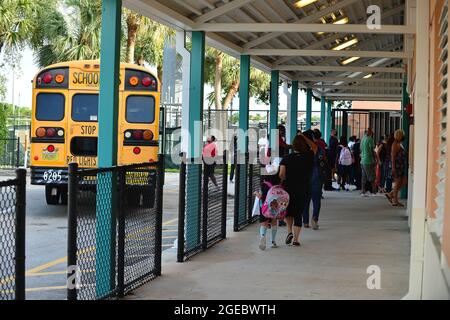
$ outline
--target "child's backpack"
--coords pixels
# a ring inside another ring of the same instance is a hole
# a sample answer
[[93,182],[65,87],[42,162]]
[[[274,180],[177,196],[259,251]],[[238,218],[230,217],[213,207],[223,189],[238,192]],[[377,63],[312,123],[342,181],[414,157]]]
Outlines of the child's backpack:
[[268,182],[263,182],[270,187],[265,200],[262,206],[261,212],[263,216],[269,219],[284,219],[287,213],[287,209],[289,202],[289,194],[284,190],[282,186],[278,185],[273,186]]
[[341,165],[348,166],[352,165],[353,161],[351,152],[348,147],[342,147],[339,158],[339,164]]

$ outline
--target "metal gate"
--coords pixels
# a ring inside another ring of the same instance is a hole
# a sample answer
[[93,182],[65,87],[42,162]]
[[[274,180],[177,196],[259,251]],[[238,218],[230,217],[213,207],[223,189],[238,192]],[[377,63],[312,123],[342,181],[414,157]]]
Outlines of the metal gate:
[[18,168],[20,165],[20,137],[14,139],[0,139],[0,168]]
[[18,169],[16,172],[17,178],[0,182],[0,281],[0,300],[25,300],[25,241],[26,179],[26,169]]
[[366,130],[370,127],[374,130],[374,137],[375,141],[379,141],[384,136],[395,132],[396,130],[401,129],[401,111],[371,110],[352,110],[334,109],[332,115],[332,129],[337,130],[337,137],[345,136],[348,138],[355,135],[358,138],[362,138]]
[[91,300],[120,297],[161,274],[162,228],[162,195],[164,168],[162,155],[157,162],[107,168],[79,170],[76,164],[69,164],[69,180],[68,275],[68,300]]
[[[201,160],[191,159],[190,163],[182,162],[180,170],[179,217],[178,241],[177,246],[177,261],[182,262],[196,254],[209,248],[218,242],[226,238],[227,198],[227,184],[228,168],[226,151],[224,151],[223,157],[217,157],[214,167],[207,165]],[[217,186],[212,181],[214,178]]]

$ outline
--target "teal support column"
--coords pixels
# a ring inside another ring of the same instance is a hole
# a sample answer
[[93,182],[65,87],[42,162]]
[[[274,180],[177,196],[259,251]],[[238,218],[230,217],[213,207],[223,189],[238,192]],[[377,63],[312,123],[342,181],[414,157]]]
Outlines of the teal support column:
[[292,141],[296,135],[297,134],[298,126],[298,100],[299,82],[297,81],[293,81],[292,84],[291,103],[290,118],[291,122],[289,125],[290,130],[290,134],[289,136],[291,141],[288,141],[288,143],[292,143]]
[[324,135],[326,128],[326,101],[324,96],[321,97],[321,102],[320,119],[320,130]]
[[238,146],[238,157],[236,158],[239,164],[236,168],[240,172],[236,174],[236,178],[238,178],[237,185],[239,187],[237,200],[238,220],[239,224],[243,224],[248,218],[247,210],[249,210],[246,205],[248,200],[248,166],[244,165],[245,161],[250,159],[248,158],[249,152],[249,141],[248,137],[249,119],[250,84],[250,64],[251,60],[249,55],[242,55],[240,58],[240,78],[239,101],[239,123]]
[[[403,83],[402,100],[402,129],[405,133],[404,147],[407,152],[409,149],[409,142],[410,122],[410,117],[407,111],[407,107],[410,103],[410,99],[407,90],[407,85],[406,78]],[[405,186],[401,191],[401,198],[403,199],[407,199],[408,195],[408,186]]]
[[[242,55],[240,59],[240,77],[239,100],[239,128],[243,132],[247,133],[249,126],[249,112],[250,90],[250,55]],[[238,149],[239,153],[244,154],[248,152],[248,140],[245,136],[238,139]]]
[[196,249],[201,243],[201,187],[202,167],[201,163],[202,145],[202,130],[203,112],[204,90],[204,70],[205,48],[205,33],[200,31],[193,31],[192,36],[191,63],[190,70],[189,105],[189,112],[188,129],[189,133],[188,144],[188,159],[195,159],[196,163],[187,163],[186,187],[188,191],[186,194],[186,203],[188,204],[186,208],[185,234],[186,240],[185,249],[188,251]]
[[[111,167],[117,164],[118,111],[118,102],[120,58],[121,15],[122,0],[102,0],[102,20],[100,62],[100,86],[98,116],[99,133],[98,138],[98,167]],[[96,232],[96,294],[98,298],[104,297],[114,288],[115,276],[115,266],[116,202],[116,174],[104,173],[97,176],[97,187],[102,189],[97,191]]]
[[306,130],[307,130],[311,129],[312,125],[312,89],[310,88],[307,89],[306,104]]
[[270,142],[270,146],[274,146],[279,141],[275,141],[272,134],[272,130],[276,130],[278,125],[278,116],[279,94],[279,71],[273,70],[271,73],[271,77],[270,98],[270,119],[269,126]]
[[203,117],[204,87],[204,74],[205,40],[205,33],[200,31],[192,32],[192,39],[190,80],[189,109],[189,127],[190,139],[189,143],[190,157],[199,158],[202,152],[202,139],[200,130]]
[[333,117],[332,116],[332,108],[333,104],[331,100],[329,100],[327,101],[326,118],[326,133],[324,138],[325,142],[326,140],[328,145],[331,134]]

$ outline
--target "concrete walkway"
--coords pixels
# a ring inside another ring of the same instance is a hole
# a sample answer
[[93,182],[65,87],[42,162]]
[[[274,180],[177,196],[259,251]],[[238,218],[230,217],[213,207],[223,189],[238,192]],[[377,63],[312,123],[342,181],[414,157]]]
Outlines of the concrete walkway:
[[[361,198],[357,192],[326,193],[321,218],[321,227],[319,231],[308,229],[302,232],[302,248],[285,247],[286,228],[280,228],[278,239],[279,248],[260,251],[258,247],[258,226],[254,225],[239,233],[232,232],[231,220],[229,223],[227,240],[181,264],[176,262],[175,249],[165,251],[163,258],[163,276],[135,291],[128,299],[264,299],[401,299],[408,291],[410,249],[408,228],[404,210],[391,207],[383,196]],[[369,290],[366,283],[369,276],[366,269],[373,264],[381,268],[381,290]]]

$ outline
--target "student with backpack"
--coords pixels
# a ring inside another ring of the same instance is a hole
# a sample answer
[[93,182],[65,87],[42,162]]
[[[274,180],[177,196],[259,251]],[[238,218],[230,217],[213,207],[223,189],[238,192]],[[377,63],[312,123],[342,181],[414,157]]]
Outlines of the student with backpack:
[[351,171],[351,168],[354,162],[354,159],[350,149],[348,146],[347,138],[343,135],[340,140],[340,144],[338,150],[339,150],[338,157],[338,170],[340,189],[345,190],[347,189],[345,187],[348,182],[349,184],[349,179]]
[[[278,220],[284,219],[286,212],[287,203],[286,202],[286,196],[287,194],[280,185],[279,170],[279,164],[281,160],[278,158],[273,160],[271,164],[267,165],[265,175],[262,176],[263,180],[261,187],[261,193],[257,193],[256,196],[259,200],[259,211],[260,235],[259,248],[264,251],[266,248],[267,244],[266,234],[269,227],[271,231],[271,248],[277,248],[276,238],[278,229]],[[287,195],[287,202],[289,198]]]

